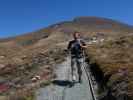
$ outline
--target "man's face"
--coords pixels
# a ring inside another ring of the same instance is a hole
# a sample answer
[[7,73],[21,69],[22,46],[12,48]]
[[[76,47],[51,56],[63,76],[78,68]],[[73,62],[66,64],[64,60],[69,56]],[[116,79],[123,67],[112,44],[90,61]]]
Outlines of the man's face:
[[74,36],[75,39],[79,39],[80,37],[80,33],[75,33]]

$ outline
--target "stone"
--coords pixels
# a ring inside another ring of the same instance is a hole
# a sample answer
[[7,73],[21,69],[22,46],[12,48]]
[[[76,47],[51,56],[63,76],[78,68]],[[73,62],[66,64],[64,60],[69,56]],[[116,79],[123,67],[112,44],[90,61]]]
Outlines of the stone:
[[0,60],[1,59],[5,58],[5,56],[0,56]]
[[15,58],[17,57],[13,58],[13,59],[15,63],[22,63],[24,61],[20,58]]
[[0,69],[2,69],[7,66],[4,64],[0,64]]

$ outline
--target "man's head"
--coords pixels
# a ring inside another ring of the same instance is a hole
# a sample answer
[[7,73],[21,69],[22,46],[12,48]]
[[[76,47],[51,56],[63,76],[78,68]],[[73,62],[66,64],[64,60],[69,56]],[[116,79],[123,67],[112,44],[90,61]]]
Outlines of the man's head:
[[74,32],[73,35],[74,40],[75,39],[79,39],[80,37],[80,32]]

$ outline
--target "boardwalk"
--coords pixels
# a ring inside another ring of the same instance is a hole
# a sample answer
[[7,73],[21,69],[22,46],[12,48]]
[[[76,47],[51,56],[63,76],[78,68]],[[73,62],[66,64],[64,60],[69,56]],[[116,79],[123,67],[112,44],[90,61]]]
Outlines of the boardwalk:
[[77,83],[73,86],[72,87],[70,86],[71,82],[70,79],[71,81],[71,76],[70,72],[71,74],[70,65],[70,59],[68,58],[67,57],[66,61],[61,64],[58,65],[56,70],[55,71],[56,75],[57,73],[57,77],[55,81],[51,85],[44,88],[39,89],[36,94],[37,94],[37,96],[36,100],[93,100],[92,98],[92,94],[91,94],[87,78],[85,72],[83,72],[83,80],[82,84],[78,83]]

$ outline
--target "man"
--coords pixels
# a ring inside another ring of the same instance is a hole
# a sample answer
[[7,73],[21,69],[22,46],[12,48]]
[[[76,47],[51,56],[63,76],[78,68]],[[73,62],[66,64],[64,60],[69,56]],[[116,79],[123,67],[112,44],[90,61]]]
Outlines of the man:
[[74,40],[73,38],[73,40],[69,42],[68,47],[68,49],[71,53],[71,68],[72,80],[75,81],[76,81],[76,76],[74,75],[75,63],[77,67],[78,75],[79,76],[78,79],[79,83],[83,82],[82,81],[81,79],[82,75],[82,70],[81,69],[83,61],[83,49],[87,47],[86,46],[85,42],[81,39],[80,34],[79,32],[75,32],[73,35]]

